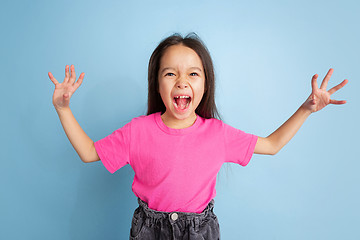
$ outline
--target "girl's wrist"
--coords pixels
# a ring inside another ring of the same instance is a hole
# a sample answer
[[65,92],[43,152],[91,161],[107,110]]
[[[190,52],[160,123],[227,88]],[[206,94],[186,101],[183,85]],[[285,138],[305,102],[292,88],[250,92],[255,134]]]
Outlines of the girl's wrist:
[[59,114],[61,114],[68,111],[72,111],[70,109],[70,107],[55,107],[56,112]]
[[304,114],[309,115],[307,116],[311,115],[312,112],[311,109],[309,109],[306,105],[307,102],[305,102],[300,106],[299,111],[300,109],[303,113],[304,111]]

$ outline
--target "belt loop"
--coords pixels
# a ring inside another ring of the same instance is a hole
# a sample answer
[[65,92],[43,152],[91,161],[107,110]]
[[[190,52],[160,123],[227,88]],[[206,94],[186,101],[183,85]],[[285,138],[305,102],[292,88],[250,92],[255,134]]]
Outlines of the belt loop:
[[149,217],[145,219],[145,224],[148,228],[150,225],[150,218]]
[[194,220],[195,227],[195,231],[198,232],[199,230],[199,224],[200,222],[198,217],[195,217]]

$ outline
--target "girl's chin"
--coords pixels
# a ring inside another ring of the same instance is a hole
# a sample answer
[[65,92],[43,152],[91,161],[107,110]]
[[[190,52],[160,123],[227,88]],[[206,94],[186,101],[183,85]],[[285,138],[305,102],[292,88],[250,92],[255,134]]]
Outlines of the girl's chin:
[[188,108],[184,110],[179,110],[175,108],[173,108],[169,111],[170,110],[166,110],[165,115],[166,115],[170,116],[179,120],[183,120],[188,118],[193,115],[195,115],[195,111],[193,111],[189,108]]
[[181,120],[186,119],[192,115],[193,114],[189,111],[190,112],[182,112],[180,113],[176,111],[172,111],[172,116],[179,120]]

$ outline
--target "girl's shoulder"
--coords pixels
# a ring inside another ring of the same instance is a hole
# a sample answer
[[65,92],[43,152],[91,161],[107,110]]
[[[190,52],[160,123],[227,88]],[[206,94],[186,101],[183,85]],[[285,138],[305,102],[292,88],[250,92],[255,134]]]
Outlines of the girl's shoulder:
[[209,127],[216,128],[214,127],[220,128],[224,130],[228,130],[237,129],[231,125],[227,123],[222,120],[215,118],[210,118],[208,119],[202,118],[203,123],[206,123],[203,125],[207,125]]
[[201,117],[205,123],[220,124],[224,123],[221,121],[223,120],[220,120],[216,118],[203,118]]
[[224,122],[222,120],[215,118],[204,118],[200,117],[202,124],[203,125],[205,125],[212,128],[215,127],[222,127],[224,126]]
[[136,124],[148,124],[154,122],[157,114],[160,114],[160,112],[156,112],[158,113],[155,113],[147,115],[142,115],[132,118],[130,122],[129,123],[133,125]]
[[150,114],[152,115],[142,115],[132,118],[131,121],[142,121],[152,117],[154,114]]

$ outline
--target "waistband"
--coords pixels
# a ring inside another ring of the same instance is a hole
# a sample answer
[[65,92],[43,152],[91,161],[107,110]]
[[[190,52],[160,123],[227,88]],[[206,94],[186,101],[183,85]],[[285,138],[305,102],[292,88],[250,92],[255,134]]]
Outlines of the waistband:
[[165,218],[169,218],[170,221],[174,221],[172,217],[175,212],[178,216],[176,218],[180,220],[196,220],[200,221],[207,217],[209,213],[209,211],[213,211],[214,205],[214,199],[213,199],[209,202],[207,206],[201,213],[185,212],[180,212],[176,211],[172,212],[167,212],[157,211],[148,207],[148,204],[141,199],[139,197],[138,200],[139,206],[141,206],[145,213],[147,217],[155,219]]

